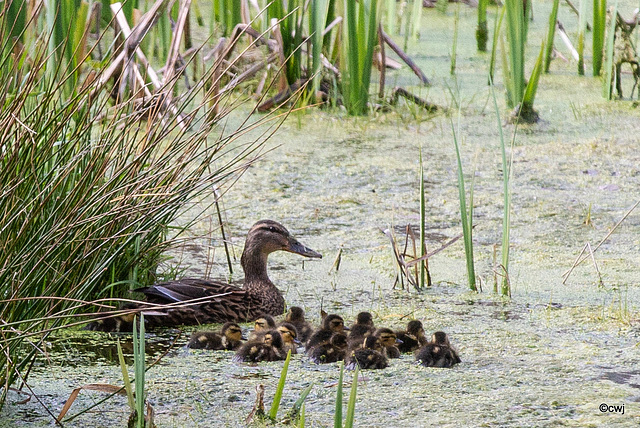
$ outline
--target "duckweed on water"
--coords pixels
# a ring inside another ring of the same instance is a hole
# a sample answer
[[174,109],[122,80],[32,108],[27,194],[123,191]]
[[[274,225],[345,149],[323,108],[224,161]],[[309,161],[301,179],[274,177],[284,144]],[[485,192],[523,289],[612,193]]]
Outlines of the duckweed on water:
[[[456,83],[449,79],[446,52],[449,42],[442,40],[447,21],[434,20],[433,26],[444,32],[421,44],[435,50],[431,56],[415,55],[420,66],[434,74],[435,86],[458,85],[463,114],[461,121],[463,163],[475,166],[474,229],[476,266],[484,291],[478,294],[466,291],[464,250],[460,242],[429,260],[434,286],[421,294],[392,289],[395,271],[390,247],[380,228],[419,223],[417,150],[422,145],[426,181],[427,245],[432,248],[460,233],[455,160],[447,117],[406,118],[403,111],[364,119],[347,119],[317,111],[303,116],[300,127],[288,122],[271,143],[282,145],[249,170],[224,197],[232,244],[241,245],[247,229],[259,218],[274,218],[326,257],[320,261],[303,261],[284,253],[270,257],[270,278],[279,286],[289,304],[301,306],[317,326],[320,307],[340,313],[349,324],[360,310],[372,311],[376,324],[400,329],[410,317],[422,320],[427,334],[443,329],[459,352],[462,363],[448,370],[417,366],[410,355],[392,361],[386,370],[363,371],[356,405],[355,426],[636,426],[640,423],[639,324],[640,273],[637,268],[639,212],[633,213],[595,254],[605,284],[601,288],[592,265],[583,263],[563,286],[562,277],[586,241],[597,243],[640,196],[640,153],[637,149],[640,113],[627,102],[610,103],[601,99],[598,79],[575,77],[574,66],[554,61],[551,75],[544,75],[535,101],[543,122],[519,130],[514,153],[510,267],[513,301],[492,295],[492,248],[501,238],[502,200],[499,143],[493,113],[485,109],[489,94],[478,60],[463,43],[459,44]],[[233,353],[190,351],[178,347],[147,373],[146,389],[160,427],[241,426],[254,405],[256,384],[266,385],[265,406],[270,406],[283,362],[247,366],[230,363]],[[107,335],[73,331],[57,337],[55,351],[33,368],[29,384],[56,414],[72,389],[85,383],[121,383],[120,370],[112,358],[115,341]],[[280,407],[288,410],[311,381],[315,384],[306,401],[306,426],[332,426],[338,365],[314,365],[303,354],[292,357]],[[11,392],[0,422],[4,427],[50,425],[50,418],[33,398],[28,404],[14,404],[24,397]],[[69,426],[122,426],[128,415],[126,398],[117,396],[96,410],[64,425]],[[191,276],[204,276],[207,240],[195,238],[201,252],[178,251]],[[82,392],[70,413],[91,405],[98,396]],[[224,277],[227,263],[221,250],[213,265],[214,277]],[[449,92],[430,89],[431,100],[447,106]],[[625,405],[625,413],[601,413],[599,404]],[[147,345],[170,343],[172,339],[150,332]],[[337,248],[343,248],[340,270],[329,273]],[[460,25],[460,40],[473,37],[474,25]],[[192,231],[195,237],[207,236],[209,223],[205,221]],[[592,228],[582,224],[587,206],[591,206]],[[472,22],[476,13],[462,9],[460,20]],[[90,338],[99,342],[83,348],[81,343]],[[404,74],[397,74],[398,82],[410,79]],[[189,334],[184,334],[178,344],[184,345]]]

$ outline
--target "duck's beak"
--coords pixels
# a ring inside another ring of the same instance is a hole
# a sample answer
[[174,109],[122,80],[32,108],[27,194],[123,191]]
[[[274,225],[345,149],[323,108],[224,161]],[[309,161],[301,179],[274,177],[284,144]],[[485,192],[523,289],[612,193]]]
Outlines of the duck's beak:
[[285,250],[287,251],[311,258],[322,258],[322,255],[307,247],[302,244],[293,238],[289,238],[289,248]]

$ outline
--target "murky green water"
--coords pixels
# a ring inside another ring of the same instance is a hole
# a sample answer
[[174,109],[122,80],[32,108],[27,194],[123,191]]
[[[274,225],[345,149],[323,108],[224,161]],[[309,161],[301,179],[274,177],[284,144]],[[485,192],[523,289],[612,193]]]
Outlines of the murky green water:
[[[435,85],[421,94],[455,111],[454,93],[460,105],[463,160],[468,176],[475,168],[475,243],[477,270],[484,282],[484,293],[467,292],[463,246],[459,242],[429,261],[435,286],[421,294],[392,289],[395,269],[388,241],[379,229],[418,223],[418,150],[422,146],[426,178],[429,245],[432,250],[460,232],[455,163],[449,115],[431,116],[402,107],[396,112],[352,120],[319,110],[291,117],[269,144],[281,145],[248,171],[223,199],[238,257],[246,231],[258,218],[278,219],[303,242],[326,256],[320,261],[304,261],[291,254],[274,254],[270,260],[270,277],[284,292],[288,303],[303,306],[314,320],[321,304],[351,320],[359,310],[372,310],[377,324],[400,328],[409,316],[423,320],[427,331],[446,330],[464,362],[450,371],[416,366],[409,355],[391,362],[389,370],[364,372],[358,389],[357,426],[637,426],[640,422],[640,330],[638,303],[640,295],[638,263],[640,211],[632,213],[595,255],[605,286],[600,288],[593,264],[585,262],[563,285],[561,278],[586,242],[597,244],[640,197],[640,155],[637,144],[640,127],[640,113],[631,102],[604,102],[599,79],[576,77],[575,64],[554,60],[551,76],[543,76],[535,103],[543,122],[519,129],[514,151],[511,275],[514,299],[506,301],[492,294],[492,247],[501,240],[502,202],[501,163],[495,117],[485,79],[488,56],[477,56],[472,38],[475,10],[462,6],[457,80],[448,75],[453,4],[444,20],[435,10],[425,12],[425,33],[419,46],[409,49]],[[268,407],[283,363],[265,363],[252,367],[230,363],[231,354],[187,351],[179,347],[148,372],[147,387],[159,427],[242,426],[254,403],[256,384],[265,383]],[[89,383],[121,384],[120,368],[114,362],[114,338],[74,331],[52,343],[56,352],[33,369],[29,382],[44,403],[57,413],[74,387]],[[337,366],[316,366],[299,355],[292,360],[281,412],[288,410],[309,381],[316,384],[307,400],[307,426],[331,426]],[[33,398],[28,404],[14,404],[23,397],[12,393],[0,421],[5,426],[49,425],[51,419]],[[125,397],[118,397],[64,426],[122,426],[128,415]],[[197,238],[190,247],[176,252],[193,277],[207,273],[207,238]],[[541,39],[550,2],[537,5],[531,40]],[[216,234],[213,277],[226,276],[223,248]],[[162,336],[148,335],[156,358],[174,338],[170,332]],[[103,397],[99,393],[82,392],[71,413]],[[411,85],[416,81],[406,68],[390,77],[392,84]],[[599,404],[625,405],[625,414],[599,412]],[[344,251],[339,272],[329,272],[340,246]],[[193,232],[196,237],[208,234],[210,222],[204,220]],[[563,6],[560,19],[569,22],[576,20]],[[590,206],[593,228],[582,224]]]

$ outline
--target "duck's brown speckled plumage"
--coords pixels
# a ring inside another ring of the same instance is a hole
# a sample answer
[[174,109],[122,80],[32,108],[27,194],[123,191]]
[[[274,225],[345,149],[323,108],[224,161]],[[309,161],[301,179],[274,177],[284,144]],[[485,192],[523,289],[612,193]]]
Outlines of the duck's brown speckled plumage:
[[[252,321],[262,314],[273,315],[280,315],[284,313],[285,305],[284,298],[269,278],[267,272],[267,258],[270,253],[281,250],[319,259],[321,255],[299,243],[281,224],[271,220],[260,220],[248,232],[241,260],[241,264],[245,273],[244,286],[240,288],[222,282],[189,278],[157,284],[153,286],[141,288],[134,290],[145,294],[146,301],[139,304],[140,312],[144,313],[147,327],[202,324],[207,323],[239,322]],[[93,330],[110,331],[126,329],[129,323],[116,317],[91,323],[88,328]],[[176,304],[175,308],[156,309],[148,304]],[[195,299],[201,299],[189,306],[181,306],[186,302]]]

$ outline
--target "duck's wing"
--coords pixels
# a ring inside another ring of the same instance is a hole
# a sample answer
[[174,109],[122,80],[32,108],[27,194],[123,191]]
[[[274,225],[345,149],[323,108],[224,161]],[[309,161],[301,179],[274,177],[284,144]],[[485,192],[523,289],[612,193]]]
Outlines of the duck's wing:
[[192,278],[187,278],[178,280],[161,283],[147,287],[138,288],[132,291],[145,294],[147,301],[151,303],[160,304],[176,303],[196,299],[201,299],[222,294],[247,294],[243,289],[222,282],[205,280]]

